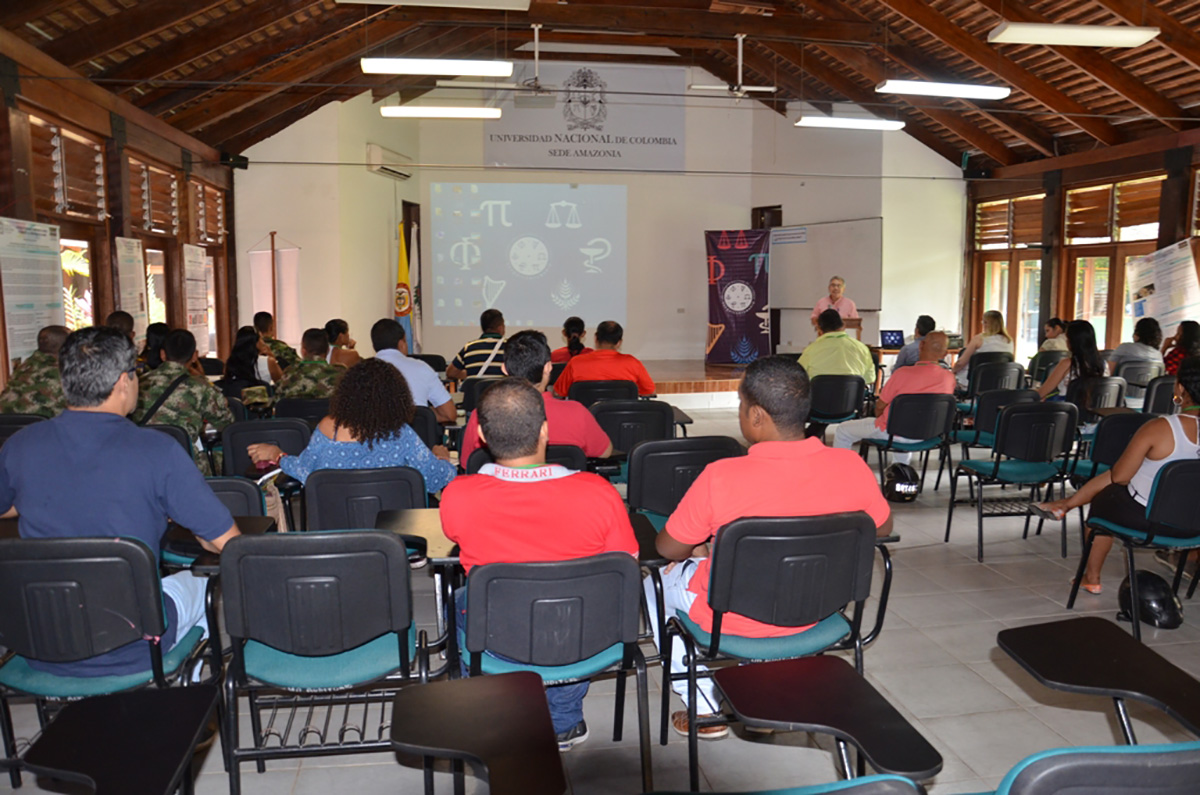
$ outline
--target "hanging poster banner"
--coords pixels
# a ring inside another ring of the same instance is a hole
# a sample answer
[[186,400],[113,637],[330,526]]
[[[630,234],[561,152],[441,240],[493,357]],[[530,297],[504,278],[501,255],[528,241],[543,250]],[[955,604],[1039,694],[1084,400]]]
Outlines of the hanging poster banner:
[[708,335],[706,345],[706,363],[730,363],[745,364],[770,354],[770,322],[768,302],[769,254],[769,230],[705,231],[708,267],[709,307]]
[[136,343],[140,348],[144,340],[148,323],[147,290],[142,242],[138,239],[115,237],[118,281],[119,308],[131,314],[134,320],[134,328]]
[[49,325],[63,325],[65,319],[63,303],[63,280],[60,256],[59,226],[0,217],[0,284],[3,288],[9,371],[21,360],[36,351],[38,330]]
[[1150,316],[1158,320],[1165,338],[1173,337],[1181,320],[1193,319],[1200,315],[1200,281],[1197,277],[1196,265],[1188,239],[1145,256],[1130,259],[1126,265],[1127,311],[1135,320]]
[[209,351],[208,296],[206,252],[204,248],[184,243],[183,252],[185,287],[185,309],[188,329],[195,336],[198,356],[205,357]]

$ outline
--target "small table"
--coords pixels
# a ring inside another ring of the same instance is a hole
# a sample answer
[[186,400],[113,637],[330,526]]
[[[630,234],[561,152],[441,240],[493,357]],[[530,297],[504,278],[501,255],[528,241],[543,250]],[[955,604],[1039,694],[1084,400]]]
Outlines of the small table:
[[684,437],[687,437],[687,426],[695,423],[694,420],[686,413],[676,406],[671,406],[674,417],[674,423],[678,425]]
[[1164,711],[1194,734],[1200,735],[1200,681],[1168,661],[1110,621],[1096,617],[1080,617],[1000,631],[997,636],[998,645],[1040,683],[1053,689],[1112,698],[1127,743],[1134,746],[1136,739],[1124,703],[1126,697],[1150,704]]
[[424,539],[427,545],[426,556],[434,565],[454,564],[458,562],[457,545],[446,537],[443,531],[439,508],[416,508],[412,509],[386,510],[378,512],[374,529],[386,530],[397,534]]
[[171,795],[182,783],[184,793],[192,793],[191,765],[195,748],[217,704],[218,690],[213,684],[163,689],[146,689],[84,699],[70,703],[52,721],[24,757],[22,767],[38,775],[93,785],[96,795],[125,795],[135,793]]
[[[183,554],[190,555],[195,551],[195,558],[189,570],[197,576],[213,577],[219,575],[220,563],[219,554],[211,552],[200,546],[190,531],[172,522],[163,540],[164,544],[171,541],[176,548],[180,542],[195,546],[194,550],[180,550]],[[236,516],[233,521],[242,535],[260,535],[276,531],[277,527],[274,518],[266,516]]]
[[933,778],[941,769],[944,761],[935,748],[869,683],[843,658],[831,656],[811,657],[721,668],[714,673],[714,679],[738,720],[748,726],[791,731],[807,731],[831,734],[838,740],[843,772],[848,779],[854,777],[843,742],[853,744],[875,771],[921,781]]

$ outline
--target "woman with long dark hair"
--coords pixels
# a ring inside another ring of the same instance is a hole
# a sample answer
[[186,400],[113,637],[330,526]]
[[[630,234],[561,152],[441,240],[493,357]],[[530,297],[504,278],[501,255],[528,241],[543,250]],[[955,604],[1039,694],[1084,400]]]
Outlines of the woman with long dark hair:
[[350,336],[348,323],[344,319],[336,318],[327,322],[324,328],[329,341],[330,349],[325,360],[331,364],[347,367],[352,367],[358,364],[363,359],[355,349],[356,341]]
[[1066,336],[1070,357],[1059,362],[1037,389],[1043,400],[1057,392],[1059,396],[1065,397],[1070,383],[1075,380],[1085,378],[1098,377],[1107,375],[1107,366],[1097,347],[1095,329],[1089,321],[1075,320],[1067,324]]
[[1185,358],[1200,355],[1200,323],[1190,320],[1185,320],[1180,323],[1174,336],[1164,342],[1163,348],[1165,369],[1167,374],[1173,375],[1177,373],[1181,362]]
[[[226,396],[241,399],[245,389],[253,387],[266,387],[273,377],[280,377],[282,373],[265,343],[253,326],[245,326],[238,329],[231,351],[225,362],[224,375],[216,384]],[[265,369],[260,360],[262,356],[266,356],[267,364]]]
[[571,316],[564,322],[562,333],[563,340],[567,343],[564,347],[551,351],[551,363],[563,363],[580,354],[593,352],[593,349],[585,346],[585,322],[577,316]]
[[147,325],[144,348],[137,359],[138,372],[142,373],[156,369],[163,361],[162,353],[166,338],[171,330],[166,323],[155,322]]

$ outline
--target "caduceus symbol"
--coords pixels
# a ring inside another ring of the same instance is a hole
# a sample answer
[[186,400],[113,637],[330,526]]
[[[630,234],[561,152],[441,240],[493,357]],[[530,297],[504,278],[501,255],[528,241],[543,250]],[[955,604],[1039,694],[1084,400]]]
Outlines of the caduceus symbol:
[[450,253],[452,262],[459,265],[461,270],[470,270],[470,266],[479,262],[481,258],[481,249],[474,241],[479,239],[479,235],[472,235],[467,237],[463,237],[460,242],[451,245]]

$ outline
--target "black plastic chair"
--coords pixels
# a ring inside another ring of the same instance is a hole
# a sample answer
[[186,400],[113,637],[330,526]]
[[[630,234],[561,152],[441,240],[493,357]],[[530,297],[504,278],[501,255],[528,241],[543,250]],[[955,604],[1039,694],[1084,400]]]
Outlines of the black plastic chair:
[[[922,490],[927,468],[929,451],[939,449],[939,476],[934,489],[940,484],[941,461],[950,457],[950,436],[955,418],[956,404],[953,396],[948,394],[906,394],[897,396],[889,406],[886,430],[889,436],[885,439],[863,439],[860,443],[860,450],[864,461],[869,463],[869,450],[873,448],[877,449],[881,487],[885,479],[885,453],[891,451],[922,454],[921,483]],[[914,442],[897,442],[894,437],[900,437],[919,440]]]
[[596,402],[607,400],[634,400],[639,397],[636,382],[625,380],[598,380],[596,381],[578,381],[572,384],[568,392],[568,399],[577,401],[590,408]]
[[[865,601],[870,594],[876,538],[876,523],[863,511],[808,517],[741,518],[719,529],[712,545],[708,601],[713,613],[711,632],[706,632],[682,611],[669,618],[660,653],[663,661],[670,661],[673,637],[685,644],[686,673],[675,673],[664,663],[660,743],[666,745],[673,681],[688,680],[689,772],[691,790],[698,789],[697,664],[721,659],[768,660],[798,658],[833,650],[853,649],[856,671],[863,673],[863,638],[861,630]],[[722,616],[728,612],[779,627],[812,627],[784,637],[758,638],[722,635]],[[704,726],[726,722],[723,717],[704,718]],[[881,608],[887,604],[887,589],[879,596]],[[855,606],[849,619],[842,613],[851,603]]]
[[[587,469],[588,461],[587,457],[582,449],[574,445],[548,445],[546,451],[546,463],[560,465],[575,471],[583,471]],[[495,461],[487,447],[478,447],[472,452],[467,461],[465,468],[466,474],[476,474],[482,466]]]
[[435,354],[420,353],[416,354],[409,354],[410,358],[416,359],[424,362],[432,368],[436,373],[445,373],[447,369],[447,360],[443,356]]
[[1067,350],[1044,350],[1037,353],[1033,356],[1028,366],[1026,380],[1028,386],[1040,385],[1044,381],[1057,364],[1071,355]]
[[275,418],[298,418],[306,422],[311,428],[315,428],[322,419],[329,414],[330,398],[285,398],[278,401],[275,405]]
[[747,449],[734,438],[721,436],[708,436],[640,442],[629,453],[627,503],[632,511],[645,515],[659,532],[663,528],[669,515],[675,510],[686,491],[709,463],[717,460],[745,455]]
[[674,413],[670,404],[661,401],[628,399],[603,399],[591,405],[590,411],[612,442],[614,450],[630,451],[640,442],[675,438]]
[[466,417],[476,408],[480,396],[485,389],[497,381],[498,377],[473,377],[463,380],[459,386],[459,390],[463,396],[459,406]]
[[[995,430],[1001,409],[1008,405],[1040,402],[1041,398],[1035,389],[996,389],[977,394],[973,426],[969,429],[959,429],[951,433],[951,442],[961,444],[962,460],[969,460],[969,449],[974,448],[991,449],[995,441]],[[935,484],[935,491],[940,481],[943,467],[949,462],[947,458],[940,458],[939,463],[938,478]]]
[[1175,407],[1173,401],[1176,376],[1164,375],[1150,381],[1144,397],[1142,411],[1146,413],[1161,415],[1169,415],[1175,413]]
[[1000,389],[1013,390],[1021,388],[1025,382],[1025,370],[1019,365],[1012,361],[1010,355],[1009,360],[986,362],[969,368],[968,384],[965,402],[958,404],[958,410],[966,414],[973,414],[975,409],[975,400],[980,393]]
[[25,427],[47,419],[47,418],[40,415],[28,414],[0,414],[0,448],[13,435]]
[[248,419],[247,409],[244,404],[239,398],[233,397],[226,397],[226,401],[228,405],[235,422],[244,421]]
[[176,440],[188,454],[192,458],[195,452],[191,439],[186,430],[178,426],[162,424],[149,424],[144,427],[164,433]]
[[569,362],[559,362],[557,363],[553,363],[551,367],[551,371],[548,386],[552,388]]
[[222,376],[224,373],[225,364],[220,358],[206,356],[198,359],[200,363],[203,371],[206,376]]
[[[279,534],[234,537],[225,547],[220,558],[224,608],[233,656],[224,685],[225,703],[222,731],[231,795],[240,795],[240,763],[253,759],[263,773],[264,760],[392,750],[384,713],[398,686],[410,679],[411,662],[417,647],[413,622],[409,563],[403,543],[390,533],[370,532]],[[245,748],[240,736],[239,703],[242,695],[248,696],[252,744]],[[270,716],[265,727],[261,716]]]
[[1111,408],[1123,405],[1126,386],[1124,379],[1112,376],[1077,379],[1071,380],[1064,399],[1077,407],[1079,414],[1078,422],[1083,425],[1096,422],[1100,419],[1092,410],[1098,408]]
[[1105,795],[1139,795],[1150,792],[1160,795],[1189,795],[1195,792],[1200,778],[1200,742],[1133,746],[1076,747],[1050,750],[1030,756],[1015,765],[1002,781],[995,795],[1060,795],[1065,792],[1098,793]]
[[[991,460],[961,461],[950,483],[951,489],[945,538],[948,543],[954,509],[958,474],[967,474],[975,496],[978,528],[977,557],[979,562],[983,562],[983,521],[985,514],[991,516],[1025,516],[1025,532],[1027,536],[1031,514],[1027,502],[1009,499],[1010,507],[990,508],[985,512],[984,485],[1029,486],[1031,502],[1038,488],[1050,484],[1061,476],[1061,469],[1056,463],[1068,453],[1073,444],[1078,411],[1072,403],[1058,402],[1008,405],[1000,411]],[[1067,556],[1065,515],[1062,521],[1062,557]]]
[[413,417],[409,424],[414,430],[425,445],[431,449],[435,446],[444,444],[444,431],[431,408],[425,406],[417,406]]
[[224,474],[230,476],[245,476],[253,464],[247,451],[248,445],[256,443],[268,443],[276,445],[289,455],[299,455],[307,446],[312,432],[310,426],[299,418],[277,418],[262,420],[252,420],[232,423],[222,431],[223,464]]
[[1117,365],[1114,375],[1126,381],[1126,399],[1144,400],[1147,388],[1154,379],[1163,375],[1165,370],[1163,363],[1159,361],[1128,361]]
[[230,512],[234,516],[266,516],[262,491],[254,481],[244,477],[210,477],[205,480],[214,493]]
[[466,627],[460,638],[472,676],[535,669],[547,685],[585,681],[604,671],[617,670],[613,741],[622,739],[625,673],[635,671],[643,791],[653,790],[650,750],[650,738],[646,663],[638,644],[642,588],[640,570],[635,560],[627,553],[615,552],[575,560],[546,563],[494,563],[473,568],[467,580]]
[[[859,776],[851,781],[840,781],[823,785],[811,785],[799,789],[793,788],[756,792],[755,795],[927,795],[924,788],[908,779],[900,776],[886,775]],[[684,795],[683,793],[661,791],[651,795]],[[741,795],[732,791],[724,791],[712,795]]]
[[865,400],[866,384],[861,377],[853,375],[821,375],[813,378],[810,383],[811,406],[810,421],[826,425],[850,420],[860,415]]
[[422,474],[409,466],[380,468],[343,470],[331,469],[316,470],[307,478],[305,486],[305,500],[308,531],[344,529],[373,529],[379,511],[428,507],[428,500],[425,483]]
[[[0,638],[9,653],[0,666],[0,726],[7,765],[18,759],[8,699],[17,694],[37,697],[39,723],[44,727],[50,720],[46,701],[64,701],[152,686],[166,687],[194,668],[205,648],[198,626],[182,637],[170,651],[163,651],[160,640],[166,628],[157,555],[139,540],[115,538],[54,538],[46,539],[0,539]],[[54,664],[88,659],[143,640],[149,648],[150,669],[140,674],[74,677],[47,673],[30,668],[29,659]],[[14,789],[22,784],[18,769],[10,767],[10,779]],[[219,651],[211,657],[215,680],[221,673]],[[219,635],[218,626],[211,627],[214,637]]]

